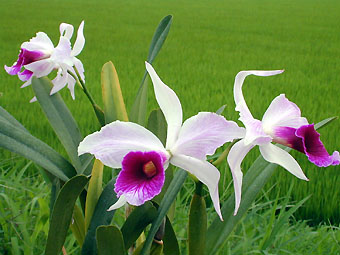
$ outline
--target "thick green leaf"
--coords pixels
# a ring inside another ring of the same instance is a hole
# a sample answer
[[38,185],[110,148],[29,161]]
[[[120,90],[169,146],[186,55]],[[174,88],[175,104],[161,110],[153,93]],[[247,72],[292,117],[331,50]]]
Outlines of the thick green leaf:
[[103,170],[104,166],[102,162],[100,160],[96,159],[93,166],[91,177],[88,188],[86,201],[85,212],[85,230],[87,231],[88,228],[90,224],[92,216],[96,206],[98,200],[102,192],[102,188]]
[[172,22],[172,15],[167,15],[169,16],[164,17],[159,24],[153,36],[150,46],[147,60],[150,64],[152,63],[162,47],[164,42],[165,41],[170,29]]
[[64,181],[66,181],[70,178],[77,174],[73,166],[65,159],[59,154],[46,144],[31,135],[26,131],[19,127],[16,127],[4,119],[0,119],[0,146],[13,152],[21,155],[26,158],[31,160],[41,166],[55,176],[59,178]]
[[171,205],[175,199],[183,184],[188,174],[187,172],[181,169],[178,169],[160,205],[157,212],[157,216],[154,220],[151,227],[146,240],[142,249],[141,254],[144,255],[148,254],[149,250],[150,250],[153,239],[161,224],[169,209]]
[[[130,113],[130,121],[137,123],[143,126],[145,125],[145,119],[147,107],[147,93],[148,83],[144,81],[146,81],[147,71],[145,71],[135,100]],[[152,39],[150,46],[148,55],[147,60],[151,65],[152,63],[162,47],[170,29],[172,21],[172,16],[168,15],[162,19],[157,28]]]
[[19,128],[20,128],[24,131],[28,132],[25,127],[10,114],[3,108],[0,105],[0,119],[4,120],[6,123],[6,121],[10,124],[11,124],[16,127]]
[[204,254],[205,250],[206,237],[207,227],[207,221],[206,204],[204,198],[200,195],[195,193],[193,196],[190,207],[189,218],[188,239],[189,255],[197,255]]
[[178,241],[176,235],[174,231],[171,223],[168,217],[166,218],[165,229],[165,233],[163,238],[163,242],[164,246],[163,247],[163,251],[164,255],[179,255],[180,253]]
[[155,110],[153,110],[150,114],[148,120],[147,129],[154,133],[160,140],[163,143],[164,147],[166,142],[167,128],[167,123],[164,116],[163,112],[159,109]]
[[88,182],[88,178],[83,175],[77,175],[69,180],[61,189],[56,200],[51,218],[50,225],[45,252],[46,255],[58,255],[60,252],[65,241],[68,230],[71,222],[74,209],[75,203],[78,197],[85,186]]
[[[221,210],[224,219],[223,223],[217,216],[208,229],[207,234],[207,238],[205,254],[217,254],[219,249],[221,248],[231,232],[251,205],[256,198],[257,195],[268,181],[272,175],[277,166],[264,160],[260,155],[247,172],[243,179],[242,196],[242,200],[237,215],[233,216],[234,206],[235,206],[234,193],[229,198],[223,205]],[[329,118],[315,125],[318,129],[334,120],[336,118]],[[290,148],[285,148],[286,151],[290,151]],[[285,147],[281,146],[279,147],[283,148]]]
[[148,225],[154,220],[157,214],[157,209],[153,206],[151,202],[147,202],[142,205],[134,209],[125,222],[121,229],[124,238],[124,242],[126,249],[127,249],[132,246],[132,245],[137,239],[144,230],[146,227]]
[[33,77],[32,82],[32,86],[35,93],[37,99],[49,122],[56,134],[58,138],[63,145],[71,161],[78,173],[82,173],[81,172],[83,165],[82,161],[86,161],[90,156],[88,153],[80,157],[78,155],[78,148],[79,144],[83,139],[76,122],[68,108],[59,93],[56,93],[50,96],[50,92],[53,86],[52,82],[46,77],[39,78]]
[[114,226],[99,226],[96,232],[97,240],[98,251],[98,255],[123,255],[127,254],[125,250],[122,234],[118,228]]
[[92,216],[90,225],[87,231],[84,243],[82,248],[81,255],[93,255],[97,254],[96,236],[96,230],[98,226],[102,225],[106,225],[110,224],[114,215],[115,210],[111,211],[107,211],[108,208],[117,201],[117,197],[115,193],[114,194],[114,189],[115,179],[112,179],[105,187],[98,200],[96,207]]
[[82,247],[85,237],[85,225],[84,216],[81,209],[76,205],[75,204],[73,215],[73,220],[70,226],[70,228],[76,239],[80,247],[81,245]]
[[111,61],[104,64],[102,68],[101,77],[102,95],[104,106],[105,124],[110,123],[116,120],[128,121],[128,116],[126,110],[118,77],[116,70],[112,62]]

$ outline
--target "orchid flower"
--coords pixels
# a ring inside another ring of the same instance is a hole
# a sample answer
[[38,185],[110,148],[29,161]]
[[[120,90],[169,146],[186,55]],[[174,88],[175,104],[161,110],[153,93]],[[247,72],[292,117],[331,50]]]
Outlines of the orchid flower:
[[239,120],[243,122],[246,128],[246,132],[244,136],[241,140],[234,144],[229,153],[227,160],[230,166],[234,182],[235,196],[235,208],[234,215],[236,215],[240,205],[241,197],[242,180],[243,176],[240,166],[245,156],[254,146],[258,145],[263,158],[267,161],[281,166],[297,177],[304,180],[308,180],[301,168],[294,158],[286,151],[271,143],[274,142],[287,146],[306,154],[309,160],[316,165],[324,167],[331,165],[338,165],[340,162],[339,152],[336,151],[330,156],[319,138],[320,134],[315,131],[314,124],[308,124],[307,118],[301,117],[301,112],[297,105],[287,99],[283,93],[273,100],[263,116],[262,121],[255,119],[252,115],[247,106],[242,93],[242,87],[244,80],[248,75],[265,76],[269,76],[279,74],[284,70],[277,70],[275,71],[241,71],[236,76],[234,86],[234,98],[237,110],[240,114]]
[[109,167],[122,169],[117,178],[115,186],[115,191],[119,199],[109,210],[117,209],[127,202],[132,205],[140,205],[159,194],[164,183],[164,172],[170,163],[187,171],[207,186],[216,211],[222,220],[219,201],[218,186],[220,174],[216,167],[206,161],[206,156],[214,154],[215,150],[227,142],[243,136],[245,129],[237,126],[236,122],[228,121],[223,117],[214,113],[202,112],[188,119],[182,125],[182,109],[181,104],[175,92],[162,82],[151,65],[146,62],[146,68],[152,80],[157,101],[167,121],[167,133],[166,146],[151,132],[140,125],[130,122],[115,121],[103,127],[100,131],[87,136],[80,144],[78,148],[78,154],[91,153]]
[[[76,75],[76,73],[73,67],[75,67],[79,73],[80,77],[84,80],[84,69],[80,60],[75,57],[82,51],[85,43],[85,39],[83,33],[84,21],[82,21],[77,32],[77,38],[72,50],[70,40],[73,33],[73,26],[65,23],[60,24],[60,37],[58,45],[55,47],[45,32],[38,32],[30,41],[22,43],[18,59],[11,67],[5,66],[7,73],[11,75],[18,75],[19,79],[26,82],[20,87],[22,88],[30,85],[33,76],[39,77],[46,76],[54,70],[57,70],[57,76],[51,81],[54,85],[50,93],[52,95],[67,85],[73,99],[75,98],[74,91],[75,79],[67,72],[70,72]],[[30,102],[37,101],[34,97]]]

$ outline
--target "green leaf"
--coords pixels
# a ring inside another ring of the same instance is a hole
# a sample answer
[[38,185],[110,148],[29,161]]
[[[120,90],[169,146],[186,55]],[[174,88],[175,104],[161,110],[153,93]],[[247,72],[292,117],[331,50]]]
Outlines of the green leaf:
[[115,179],[112,179],[105,187],[98,200],[96,207],[92,216],[90,225],[87,231],[84,243],[82,248],[81,255],[97,255],[96,234],[96,230],[98,226],[102,225],[106,225],[110,224],[114,215],[115,210],[111,211],[106,210],[118,200],[116,194],[114,193],[114,189]]
[[123,255],[127,254],[125,250],[122,234],[118,228],[114,226],[99,226],[97,230],[96,235],[97,237],[98,255]]
[[9,123],[10,124],[11,124],[16,127],[22,129],[24,131],[25,131],[29,133],[23,125],[18,121],[10,114],[3,108],[0,105],[0,119],[4,120],[4,121]]
[[153,239],[161,224],[169,209],[171,205],[175,199],[183,184],[188,174],[187,172],[181,169],[178,169],[160,205],[157,212],[157,217],[154,219],[151,227],[141,252],[142,255],[144,254],[144,255],[148,254],[149,250],[150,250]]
[[121,229],[124,238],[124,242],[126,249],[127,249],[132,246],[132,245],[137,239],[144,230],[146,227],[148,225],[154,220],[157,214],[157,209],[153,206],[151,202],[150,203],[149,201],[138,207],[134,209],[125,222]]
[[75,204],[73,215],[73,220],[70,226],[70,228],[76,239],[80,247],[81,245],[82,247],[85,237],[85,223],[83,214],[81,209],[76,205]]
[[[242,196],[242,200],[237,215],[233,216],[234,206],[235,206],[234,193],[229,198],[223,205],[221,210],[224,219],[223,223],[217,216],[209,227],[207,233],[207,238],[205,254],[217,254],[219,250],[223,245],[231,232],[246,212],[256,198],[257,195],[268,181],[272,175],[277,166],[264,160],[262,156],[260,155],[247,172],[243,179]],[[318,129],[334,120],[334,118],[329,118],[315,125]],[[290,148],[280,146],[281,148],[285,148],[286,151],[290,151]]]
[[198,194],[195,193],[193,196],[190,207],[189,220],[188,237],[189,255],[197,255],[204,254],[205,248],[206,239],[207,225],[207,221],[206,204],[204,198]]
[[86,161],[90,156],[89,154],[78,157],[78,148],[79,144],[83,139],[76,122],[68,108],[59,93],[56,93],[50,96],[50,92],[53,87],[52,82],[46,77],[39,78],[33,77],[32,80],[32,86],[35,93],[37,99],[49,122],[56,134],[58,138],[64,147],[72,163],[76,169],[78,173],[82,173],[81,171],[83,167],[82,161]]
[[320,123],[315,124],[315,129],[319,129],[324,127],[331,123],[333,121],[339,118],[337,116],[333,116],[333,117],[328,118],[319,122]]
[[164,116],[163,112],[159,109],[155,110],[153,110],[150,114],[148,120],[147,129],[149,130],[157,136],[163,144],[165,146],[166,141],[167,129],[167,123]]
[[0,119],[0,146],[33,161],[48,171],[55,176],[59,178],[64,181],[66,181],[70,178],[77,174],[74,168],[70,163],[54,150],[46,144],[31,135],[26,131],[19,127],[14,126],[9,122],[1,118]]
[[[145,119],[147,107],[147,101],[148,103],[147,94],[148,84],[149,83],[145,82],[147,75],[147,71],[145,71],[135,100],[130,113],[130,121],[137,123],[143,126],[145,125]],[[172,20],[172,16],[168,15],[162,19],[157,28],[152,39],[150,46],[148,55],[147,60],[151,65],[152,63],[162,47],[171,27]]]
[[149,54],[148,55],[147,60],[151,65],[154,60],[156,56],[157,56],[165,41],[169,32],[172,22],[172,15],[167,15],[169,16],[164,17],[159,24],[153,36],[149,50]]
[[171,223],[168,217],[166,218],[165,229],[165,233],[163,238],[163,242],[164,246],[163,247],[163,251],[164,255],[180,255],[180,253],[178,241],[176,235],[174,231]]
[[128,116],[126,110],[118,77],[116,70],[112,62],[111,61],[104,64],[102,68],[101,77],[102,95],[104,106],[105,124],[110,123],[116,120],[128,121]]
[[98,200],[102,191],[102,184],[103,170],[104,166],[102,162],[100,160],[96,159],[93,166],[91,177],[88,188],[86,201],[85,212],[85,230],[86,232],[90,224],[92,216],[96,206]]
[[83,189],[88,182],[88,178],[83,175],[77,175],[69,180],[61,189],[59,193],[53,209],[47,241],[45,252],[46,255],[55,255],[59,254],[65,241],[68,229],[71,223],[73,213],[76,200]]

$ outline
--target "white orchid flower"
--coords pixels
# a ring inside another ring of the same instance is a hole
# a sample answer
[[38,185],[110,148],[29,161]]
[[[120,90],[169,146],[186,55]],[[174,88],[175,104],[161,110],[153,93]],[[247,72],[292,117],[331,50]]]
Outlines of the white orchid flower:
[[214,154],[216,149],[225,143],[244,136],[244,128],[239,128],[235,122],[228,121],[223,117],[214,113],[201,112],[182,123],[182,109],[181,104],[175,92],[162,82],[151,65],[146,62],[146,68],[152,80],[157,101],[167,121],[167,135],[166,146],[151,132],[145,128],[135,123],[116,121],[106,125],[101,130],[86,137],[80,144],[78,150],[79,154],[90,153],[106,165],[113,168],[122,168],[115,185],[115,191],[119,199],[109,210],[118,208],[127,202],[133,205],[139,205],[159,194],[164,183],[164,172],[169,163],[189,172],[208,187],[216,211],[222,221],[219,201],[218,186],[220,174],[216,167],[206,161],[206,156]]
[[[74,68],[75,66],[78,71],[80,76],[84,81],[84,69],[80,60],[76,58],[83,48],[85,43],[85,39],[83,33],[84,21],[82,21],[77,32],[77,38],[72,50],[70,40],[73,33],[73,26],[65,23],[60,24],[60,37],[58,45],[55,47],[45,32],[38,32],[30,41],[22,43],[18,59],[11,67],[5,66],[7,73],[11,75],[18,75],[19,79],[26,82],[20,87],[22,88],[30,85],[33,76],[40,77],[46,76],[54,70],[57,70],[57,76],[51,81],[54,85],[51,91],[51,95],[55,93],[67,85],[73,99],[75,98],[74,91],[75,79],[67,72],[71,72],[76,75]],[[37,101],[34,97],[30,102]]]
[[291,102],[282,94],[275,98],[270,105],[264,115],[261,121],[254,118],[248,108],[243,96],[242,89],[243,82],[248,75],[265,76],[269,76],[279,74],[284,70],[277,70],[275,71],[242,71],[237,74],[235,78],[234,89],[234,98],[236,106],[236,110],[240,112],[240,116],[239,120],[243,122],[246,128],[246,132],[243,138],[232,146],[227,159],[232,173],[235,192],[235,208],[234,215],[236,215],[240,205],[243,174],[240,167],[243,160],[246,155],[254,146],[259,145],[260,152],[266,161],[277,164],[281,166],[297,177],[304,180],[308,180],[298,163],[289,153],[275,145],[271,142],[276,142],[292,148],[306,154],[309,160],[313,163],[319,166],[323,166],[336,165],[340,163],[339,153],[336,151],[330,156],[319,139],[319,135],[315,130],[313,124],[308,124],[307,119],[301,116],[301,112],[297,105]]

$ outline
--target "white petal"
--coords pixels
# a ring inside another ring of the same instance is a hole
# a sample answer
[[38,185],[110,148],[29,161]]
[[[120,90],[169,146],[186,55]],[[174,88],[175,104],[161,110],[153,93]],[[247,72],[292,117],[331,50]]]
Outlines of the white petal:
[[[75,57],[73,57],[72,60],[74,65],[78,72],[80,76],[83,81],[84,82],[85,82],[84,69],[83,65],[81,61]],[[72,73],[76,74],[75,72]]]
[[151,132],[138,124],[127,122],[115,121],[101,128],[101,130],[92,134],[87,136],[79,145],[78,150],[78,154],[90,153],[100,160],[106,165],[113,168],[121,168],[121,163],[125,155],[131,151],[157,151],[162,152],[168,155],[159,139]]
[[32,103],[37,101],[37,98],[35,96],[28,102]]
[[32,77],[24,83],[20,88],[22,88],[26,87],[30,85],[32,80]]
[[42,60],[36,61],[24,66],[26,69],[32,71],[35,76],[39,78],[47,75],[56,67],[54,62],[49,59],[44,59]]
[[301,168],[294,158],[286,151],[270,143],[269,144],[261,146],[260,147],[260,151],[265,160],[269,162],[277,164],[281,166],[287,170],[292,174],[299,178],[307,181],[308,179],[303,172]]
[[303,117],[301,117],[301,112],[298,106],[292,102],[287,99],[283,93],[274,99],[271,103],[264,115],[262,121],[264,130],[268,133],[271,134],[275,126],[282,126],[287,127],[298,128],[303,125],[307,125],[308,121]]
[[43,32],[38,32],[36,35],[36,37],[34,37],[28,42],[24,42],[20,47],[30,51],[50,51],[50,54],[52,50],[53,52],[54,46],[47,34]]
[[115,210],[125,205],[127,201],[126,200],[125,196],[123,195],[121,195],[117,201],[116,203],[111,206],[110,207],[107,211],[110,211]]
[[84,25],[84,21],[82,21],[78,29],[77,33],[77,37],[71,54],[73,55],[71,56],[77,56],[82,50],[84,46],[85,42],[85,38],[83,32]]
[[186,120],[180,130],[178,138],[171,150],[172,154],[182,154],[204,160],[206,159],[206,155],[211,155],[215,153],[216,149],[225,143],[244,136],[245,132],[245,128],[240,128],[235,122],[226,120],[223,116],[208,112],[201,112],[196,115]]
[[66,38],[70,40],[72,36],[74,29],[72,25],[65,23],[61,23],[60,26],[60,34],[61,36],[65,36]]
[[63,70],[60,68],[57,73],[57,75],[52,81],[53,85],[54,85],[50,92],[50,95],[52,95],[59,91],[60,90],[64,87],[66,86],[67,80],[67,70]]
[[[246,120],[250,118],[251,119],[253,118],[246,104],[242,91],[242,86],[245,79],[248,75],[265,76],[269,76],[279,74],[283,72],[285,70],[276,70],[274,71],[242,71],[237,74],[235,78],[234,87],[234,98],[236,106],[236,110],[240,112],[241,118],[244,118]],[[244,122],[242,119],[240,120]]]
[[169,149],[171,148],[177,139],[178,133],[182,124],[182,109],[181,104],[177,96],[173,90],[169,88],[166,84],[163,83],[153,68],[148,62],[145,62],[147,70],[152,80],[154,88],[156,99],[165,117],[168,126],[167,131],[167,135],[166,148]]
[[235,196],[235,206],[234,215],[236,215],[240,205],[241,199],[242,184],[243,174],[241,170],[241,164],[246,154],[255,146],[251,144],[246,145],[245,146],[244,141],[243,139],[238,142],[234,144],[229,153],[227,159],[232,175],[234,184]]
[[69,91],[70,89],[70,93],[73,100],[75,100],[75,94],[74,89],[76,81],[75,80],[70,74],[67,74],[67,82],[68,86],[67,84]]
[[215,209],[221,220],[223,220],[221,213],[219,201],[218,184],[220,178],[220,174],[217,168],[211,164],[206,161],[203,161],[190,156],[182,155],[173,155],[170,160],[170,163],[187,171],[195,176],[203,183],[208,187],[211,198]]

